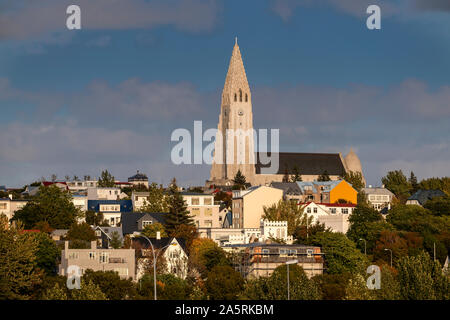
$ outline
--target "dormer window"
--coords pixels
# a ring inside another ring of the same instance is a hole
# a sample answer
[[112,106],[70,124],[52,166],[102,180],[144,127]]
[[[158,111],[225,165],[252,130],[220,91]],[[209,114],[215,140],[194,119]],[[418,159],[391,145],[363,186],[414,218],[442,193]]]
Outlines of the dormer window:
[[152,225],[153,222],[151,221],[142,221],[142,227],[144,228],[148,225]]

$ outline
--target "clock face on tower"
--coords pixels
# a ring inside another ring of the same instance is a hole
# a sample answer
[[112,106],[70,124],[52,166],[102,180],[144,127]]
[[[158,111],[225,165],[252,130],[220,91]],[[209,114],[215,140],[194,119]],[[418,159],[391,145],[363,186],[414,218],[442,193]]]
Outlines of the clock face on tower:
[[244,115],[244,111],[241,109],[239,109],[238,114],[239,116],[243,116]]

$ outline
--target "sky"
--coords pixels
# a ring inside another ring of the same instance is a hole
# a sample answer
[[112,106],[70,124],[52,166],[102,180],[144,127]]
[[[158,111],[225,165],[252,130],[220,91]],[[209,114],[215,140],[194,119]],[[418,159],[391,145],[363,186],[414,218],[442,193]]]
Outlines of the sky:
[[[291,152],[340,152],[345,156],[352,147],[360,158],[368,185],[381,185],[381,178],[390,170],[402,169],[408,175],[411,170],[420,178],[450,175],[450,1],[446,0],[173,0],[39,0],[0,0],[0,185],[19,187],[55,173],[61,180],[66,176],[97,176],[106,168],[119,180],[125,180],[139,170],[147,174],[150,180],[165,185],[175,176],[182,186],[202,185],[209,177],[210,165],[172,165],[170,154],[176,143],[171,141],[171,133],[179,127],[193,131],[194,120],[203,120],[203,128],[217,128],[221,93],[234,43],[237,36],[252,93],[254,128],[280,129],[280,150]],[[381,31],[366,28],[367,8],[372,3],[381,7]],[[81,30],[68,30],[66,9],[71,3],[81,7]]]

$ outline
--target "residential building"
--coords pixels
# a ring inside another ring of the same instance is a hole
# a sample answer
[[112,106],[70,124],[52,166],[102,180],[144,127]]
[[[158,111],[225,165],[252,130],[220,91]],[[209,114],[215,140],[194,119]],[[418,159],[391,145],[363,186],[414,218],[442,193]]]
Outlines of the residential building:
[[102,213],[105,221],[111,226],[118,226],[121,220],[122,214],[127,214],[132,213],[133,209],[131,200],[88,200],[88,210]]
[[123,213],[121,216],[121,223],[122,231],[123,235],[131,235],[135,234],[136,235],[140,234],[144,229],[146,225],[150,225],[156,223],[165,224],[165,213],[152,213],[132,212],[129,213]]
[[309,217],[313,216],[313,223],[319,222],[320,223],[324,223],[326,228],[331,228],[335,232],[347,233],[349,226],[349,217],[353,212],[356,206],[355,204],[349,203],[340,204],[338,203],[322,203],[308,202],[306,203],[298,203],[302,208],[304,213]]
[[304,196],[302,202],[306,202],[311,201],[323,203],[334,203],[343,200],[349,203],[357,204],[357,191],[349,183],[344,180],[338,180],[334,181],[313,181],[309,182],[305,181],[297,182],[298,186],[300,187],[301,191]]
[[220,205],[214,203],[214,196],[210,194],[206,194],[189,192],[182,192],[181,194],[183,198],[187,205],[187,209],[192,217],[198,229],[199,228],[222,228],[226,211],[220,211]]
[[121,278],[129,279],[127,278],[136,279],[135,268],[135,249],[113,249],[97,248],[97,241],[91,241],[91,249],[69,249],[69,242],[65,240],[65,246],[61,253],[61,263],[59,266],[59,275],[64,276],[68,275],[68,268],[71,266],[78,266],[81,270],[82,275],[88,269],[95,271],[114,271],[118,273]]
[[128,182],[135,186],[141,185],[146,187],[147,189],[149,185],[149,180],[147,176],[147,175],[140,173],[138,169],[136,176],[135,174],[134,176],[128,178]]
[[88,200],[120,200],[125,198],[128,196],[124,193],[123,192],[122,193],[120,188],[113,187],[109,188],[105,187],[98,187],[94,188],[88,188],[87,190],[87,194]]
[[29,201],[30,200],[16,199],[12,199],[12,195],[11,194],[9,198],[0,198],[0,215],[3,214],[10,220],[14,215],[14,213],[24,207]]
[[76,208],[83,212],[86,212],[88,208],[88,197],[85,195],[73,194],[72,197],[72,202]]
[[390,210],[392,201],[394,197],[394,194],[383,186],[381,187],[375,187],[369,186],[368,188],[364,188],[360,191],[365,193],[369,202],[373,208],[380,212],[383,211]]
[[97,245],[98,245],[102,248],[107,248],[105,249],[111,248],[111,241],[115,233],[117,233],[119,241],[120,240],[123,244],[123,237],[122,228],[120,227],[109,227],[97,226],[93,228],[97,237]]
[[70,181],[66,181],[66,183],[70,191],[74,193],[81,192],[86,192],[88,188],[96,188],[98,185],[98,181],[96,180],[85,180],[81,181],[79,180],[75,181],[74,180]]
[[432,199],[436,197],[442,197],[446,195],[443,191],[439,190],[421,190],[423,189],[416,191],[413,195],[408,198],[406,204],[409,205],[416,205],[423,206],[427,201]]
[[298,202],[300,202],[304,201],[304,197],[301,189],[297,183],[295,182],[273,182],[270,184],[270,188],[271,187],[283,190],[283,199],[288,201],[291,200]]
[[164,272],[173,274],[180,278],[185,279],[187,275],[188,265],[188,258],[186,248],[185,240],[181,238],[165,237],[149,238],[152,244],[151,246],[148,240],[142,237],[136,237],[132,239],[133,241],[133,246],[136,250],[140,249],[143,250],[143,257],[138,260],[137,273],[137,280],[139,280],[149,268],[153,258],[152,245],[157,254],[163,257],[166,265]]
[[149,204],[149,197],[150,193],[148,192],[141,192],[133,191],[132,194],[131,198],[133,203],[133,210],[136,211],[140,211],[145,205]]
[[264,207],[269,207],[283,199],[283,190],[266,186],[257,186],[244,190],[233,190],[232,207],[232,227],[237,229],[242,228],[246,229],[251,228],[260,228],[260,222],[264,214]]
[[323,274],[324,266],[323,254],[320,247],[301,245],[293,245],[273,243],[250,243],[248,244],[242,244],[225,246],[233,253],[232,262],[236,270],[240,272],[243,277],[248,278],[257,278],[262,276],[269,277],[278,266],[286,264],[286,261],[297,260],[297,265],[302,267],[309,279],[314,276]]

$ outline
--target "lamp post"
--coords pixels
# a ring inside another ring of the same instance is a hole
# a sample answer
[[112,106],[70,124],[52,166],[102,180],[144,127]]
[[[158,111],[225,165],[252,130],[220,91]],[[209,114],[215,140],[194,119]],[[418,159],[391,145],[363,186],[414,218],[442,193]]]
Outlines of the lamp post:
[[[150,239],[147,237],[143,235],[141,235],[143,238],[147,240],[150,244],[152,249],[153,258],[153,262],[154,280],[154,300],[157,300],[157,295],[156,278],[156,261],[159,255],[159,253],[155,255],[155,252],[154,247]],[[170,246],[172,244],[169,244],[159,249],[162,250]]]
[[390,263],[392,269],[392,263],[393,257],[392,250],[387,248],[385,248],[384,251],[390,251]]
[[366,250],[366,240],[361,238],[360,237],[359,241],[364,241],[364,247],[365,251],[364,249],[365,255],[367,255]]
[[286,262],[287,268],[287,300],[290,300],[290,287],[289,270],[289,265],[292,264],[297,264],[298,262],[298,261],[296,258],[295,260],[291,260]]

